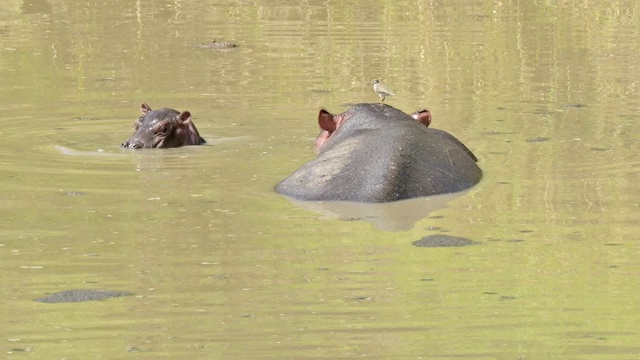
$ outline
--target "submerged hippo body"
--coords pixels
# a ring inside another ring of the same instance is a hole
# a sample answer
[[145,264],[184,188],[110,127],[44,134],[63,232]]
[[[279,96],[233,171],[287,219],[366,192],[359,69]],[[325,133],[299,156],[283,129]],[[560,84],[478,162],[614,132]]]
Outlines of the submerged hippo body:
[[69,290],[61,291],[39,299],[35,299],[35,301],[46,303],[62,303],[79,302],[101,300],[117,297],[128,296],[134,295],[130,292],[124,291],[81,289],[77,290]]
[[135,128],[135,133],[126,141],[122,143],[121,147],[134,149],[147,148],[170,148],[191,145],[199,145],[206,142],[199,134],[194,124],[191,120],[191,115],[187,110],[181,113],[176,110],[167,108],[163,108],[159,110],[152,110],[145,102],[141,106],[142,115],[138,118],[134,124]]
[[432,119],[430,114],[426,109],[411,116],[390,106],[381,104],[356,104],[340,115],[333,115],[323,110],[319,113],[319,123],[322,130],[316,141],[318,156],[298,169],[275,187],[277,192],[301,200],[326,201],[388,202],[405,199],[457,192],[471,187],[480,181],[483,172],[476,164],[477,159],[467,147],[447,132],[427,127]]

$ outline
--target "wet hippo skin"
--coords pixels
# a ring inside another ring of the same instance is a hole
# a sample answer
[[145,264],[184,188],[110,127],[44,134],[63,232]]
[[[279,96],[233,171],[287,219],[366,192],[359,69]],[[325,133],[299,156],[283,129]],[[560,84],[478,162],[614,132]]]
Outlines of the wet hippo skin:
[[324,110],[320,111],[318,122],[322,130],[316,141],[318,156],[301,167],[274,187],[277,192],[301,200],[326,201],[350,201],[379,203],[426,196],[458,192],[469,188],[478,183],[482,177],[482,171],[477,165],[475,156],[464,144],[447,132],[430,128],[431,115],[426,109],[416,113],[412,116],[390,106],[382,104],[356,104],[340,115],[333,115]]

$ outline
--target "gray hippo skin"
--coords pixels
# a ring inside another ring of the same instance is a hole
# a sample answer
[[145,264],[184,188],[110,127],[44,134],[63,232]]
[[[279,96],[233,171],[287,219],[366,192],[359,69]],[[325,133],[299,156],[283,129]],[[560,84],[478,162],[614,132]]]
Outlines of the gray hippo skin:
[[141,103],[141,110],[142,114],[134,124],[135,128],[135,133],[127,140],[120,145],[124,148],[130,148],[134,149],[147,148],[170,148],[191,145],[199,145],[206,142],[199,134],[197,129],[192,121],[190,112],[186,111],[181,113],[176,110],[167,108],[163,108],[159,110],[153,110],[145,103]]
[[476,164],[477,158],[464,144],[445,131],[428,128],[432,117],[428,110],[423,110],[411,116],[388,105],[378,104],[356,104],[342,114],[333,115],[324,110],[319,111],[319,124],[322,130],[316,141],[318,156],[301,167],[275,187],[277,192],[300,200],[321,201],[349,201],[379,203],[433,195],[452,193],[467,189],[478,183],[482,176],[482,171]]

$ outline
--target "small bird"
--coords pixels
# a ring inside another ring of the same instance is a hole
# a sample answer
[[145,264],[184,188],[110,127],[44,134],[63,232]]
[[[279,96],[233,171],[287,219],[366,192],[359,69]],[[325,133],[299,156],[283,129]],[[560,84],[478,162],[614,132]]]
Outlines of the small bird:
[[369,85],[373,85],[374,90],[378,95],[381,99],[381,103],[384,103],[385,97],[390,96],[395,96],[395,94],[385,85],[379,82],[379,80],[375,79],[368,84]]

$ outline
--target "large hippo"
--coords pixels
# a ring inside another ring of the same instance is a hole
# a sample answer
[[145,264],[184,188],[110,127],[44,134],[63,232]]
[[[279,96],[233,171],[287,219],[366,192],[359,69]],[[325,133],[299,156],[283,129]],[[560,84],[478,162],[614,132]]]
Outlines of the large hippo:
[[135,128],[135,133],[127,140],[120,145],[124,148],[130,148],[134,149],[147,148],[169,148],[190,145],[199,145],[206,142],[199,134],[197,129],[192,121],[190,112],[186,111],[181,113],[176,110],[168,108],[163,108],[159,110],[153,110],[145,103],[141,103],[141,109],[142,115],[138,118],[134,124]]
[[476,164],[477,159],[469,149],[453,136],[444,131],[430,128],[431,114],[426,109],[411,116],[391,106],[382,104],[356,104],[340,115],[333,115],[324,110],[320,111],[318,120],[321,130],[316,142],[318,156],[301,167],[275,187],[277,192],[300,200],[325,201],[350,201],[376,203],[457,192],[471,187],[480,181],[483,172]]

